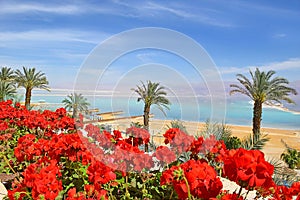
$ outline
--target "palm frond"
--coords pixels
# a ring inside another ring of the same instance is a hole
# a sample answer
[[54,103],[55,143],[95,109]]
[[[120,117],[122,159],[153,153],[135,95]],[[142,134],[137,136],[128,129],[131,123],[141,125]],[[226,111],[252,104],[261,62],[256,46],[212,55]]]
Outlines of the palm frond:
[[136,88],[137,89],[131,89],[139,95],[138,99],[137,100],[138,102],[142,100],[144,103],[151,106],[152,105],[156,105],[160,111],[161,111],[165,114],[164,108],[169,109],[168,105],[170,105],[170,101],[165,97],[167,94],[164,87],[159,85],[161,84],[159,83],[152,82],[148,80],[148,82],[147,80],[145,85],[145,83],[141,81],[141,85]]
[[73,113],[73,117],[77,117],[74,114],[75,113],[76,115],[78,111],[80,112],[84,112],[88,110],[88,106],[90,105],[86,98],[81,94],[73,93],[69,95],[68,94],[66,98],[62,100],[62,102],[67,110],[70,111],[74,112]]
[[249,136],[242,140],[242,145],[241,143],[242,148],[249,150],[262,150],[265,145],[270,139],[271,138],[268,138],[266,134],[259,133],[261,134],[250,134]]
[[280,159],[274,158],[267,158],[266,161],[270,163],[270,164],[274,166],[274,174],[280,173],[281,169],[284,167],[283,163]]

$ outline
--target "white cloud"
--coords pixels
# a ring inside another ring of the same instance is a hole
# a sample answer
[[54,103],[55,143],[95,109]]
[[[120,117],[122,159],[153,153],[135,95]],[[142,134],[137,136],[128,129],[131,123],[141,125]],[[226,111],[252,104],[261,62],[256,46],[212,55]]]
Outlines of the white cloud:
[[195,16],[187,12],[182,9],[179,10],[179,9],[172,8],[171,6],[165,6],[161,4],[150,2],[148,2],[143,8],[145,9],[161,11],[166,11],[172,14],[176,15],[180,17],[187,18],[194,18]]
[[249,72],[249,68],[251,70],[256,70],[254,69],[258,67],[258,68],[263,71],[267,71],[271,70],[280,71],[285,70],[283,71],[294,69],[299,69],[300,71],[300,58],[292,58],[285,61],[268,63],[264,65],[256,66],[249,66],[238,68],[240,67],[221,67],[217,68],[219,69],[221,74],[235,74],[240,73]]
[[279,34],[275,34],[274,33],[273,38],[283,38],[287,37],[287,35],[283,33],[277,33]]
[[232,23],[224,20],[224,17],[220,16],[220,13],[212,9],[205,9],[200,6],[195,7],[173,2],[167,2],[139,1],[128,3],[121,1],[115,0],[110,3],[105,3],[100,1],[95,4],[87,2],[76,2],[61,4],[60,5],[48,3],[24,3],[4,2],[0,3],[1,10],[0,15],[27,14],[45,13],[61,15],[77,15],[95,13],[100,14],[120,16],[132,18],[143,18],[148,17],[155,18],[168,15],[168,16],[172,15],[177,17],[194,21],[209,25],[221,27],[233,27]]
[[30,3],[7,3],[9,2],[3,3],[3,1],[0,5],[1,5],[1,14],[13,14],[33,12],[42,12],[60,14],[77,14],[82,12],[82,8],[80,6],[76,5],[52,5],[48,4]]
[[152,52],[149,52],[145,53],[139,53],[136,55],[137,59],[138,59],[142,62],[145,63],[154,62],[153,57],[156,57],[158,53],[156,52],[157,53]]
[[0,32],[0,41],[5,43],[9,41],[17,42],[26,41],[46,41],[48,42],[53,41],[74,42],[80,42],[84,43],[97,44],[104,39],[108,37],[108,34],[104,33],[95,33],[80,31],[73,30],[59,29],[50,29],[48,30],[36,30],[17,32],[11,32],[13,31],[5,32]]
[[[300,71],[300,58],[295,58],[280,62],[275,62],[260,66],[259,67],[261,70],[266,71],[272,70],[279,71],[285,70],[283,71],[294,69],[299,69]],[[250,69],[254,69],[258,66],[250,66]]]
[[216,10],[208,9],[202,9],[201,6],[197,6],[197,8],[194,12],[190,11],[195,8],[191,7],[186,7],[185,5],[179,4],[178,5],[169,3],[168,5],[159,4],[157,3],[149,2],[144,6],[140,8],[146,10],[142,12],[152,11],[151,10],[168,12],[169,13],[178,17],[209,25],[221,27],[230,27],[234,26],[231,22],[227,21],[223,21],[225,20],[215,14],[219,14]]

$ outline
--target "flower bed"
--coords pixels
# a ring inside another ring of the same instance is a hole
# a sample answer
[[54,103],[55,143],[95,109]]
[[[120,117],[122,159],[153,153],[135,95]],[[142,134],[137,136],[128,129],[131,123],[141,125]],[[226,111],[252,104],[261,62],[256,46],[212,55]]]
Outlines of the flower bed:
[[[300,183],[296,182],[289,188],[285,186],[277,186],[272,179],[274,167],[264,159],[264,154],[257,150],[248,150],[242,149],[228,150],[222,141],[218,141],[213,137],[205,138],[191,136],[176,128],[168,129],[164,135],[166,146],[159,146],[150,153],[144,153],[139,147],[149,143],[150,134],[142,128],[129,127],[124,135],[118,129],[112,132],[100,131],[100,127],[90,124],[83,126],[82,118],[75,123],[74,119],[67,116],[65,111],[62,107],[54,112],[48,111],[29,111],[18,104],[13,106],[11,101],[0,102],[0,138],[2,163],[0,167],[1,173],[20,174],[12,183],[12,187],[8,192],[8,198],[13,199],[134,199],[238,199],[248,198],[242,195],[242,189],[258,191],[257,197],[267,197],[271,199],[290,199],[295,198],[300,199]],[[224,190],[220,176],[228,179],[239,185],[241,189],[235,192]]]

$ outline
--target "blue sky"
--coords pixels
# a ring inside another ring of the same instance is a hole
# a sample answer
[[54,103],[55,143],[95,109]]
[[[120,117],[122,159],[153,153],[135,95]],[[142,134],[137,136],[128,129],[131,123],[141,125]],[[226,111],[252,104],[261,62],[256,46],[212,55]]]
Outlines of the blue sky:
[[[110,37],[121,32],[136,28],[151,27],[159,27],[176,31],[189,37],[202,46],[214,62],[226,88],[228,83],[234,81],[237,73],[248,73],[249,69],[259,67],[263,70],[274,69],[278,75],[286,77],[297,87],[300,82],[300,1],[296,0],[284,1],[263,1],[259,0],[249,1],[234,0],[230,1],[204,0],[194,1],[190,0],[184,1],[121,1],[117,0],[95,1],[4,1],[0,2],[0,66],[7,66],[15,68],[28,67],[34,67],[46,73],[52,88],[72,88],[81,67],[90,54],[97,46]],[[171,90],[178,89],[177,93],[188,88],[192,85],[201,89],[206,88],[207,81],[195,76],[193,69],[185,60],[168,52],[150,49],[144,49],[134,52],[130,52],[114,61],[103,78],[104,84],[97,89],[112,90],[120,92],[135,86],[141,80],[159,78]],[[154,62],[155,66],[149,67]],[[157,65],[162,71],[157,70]]]

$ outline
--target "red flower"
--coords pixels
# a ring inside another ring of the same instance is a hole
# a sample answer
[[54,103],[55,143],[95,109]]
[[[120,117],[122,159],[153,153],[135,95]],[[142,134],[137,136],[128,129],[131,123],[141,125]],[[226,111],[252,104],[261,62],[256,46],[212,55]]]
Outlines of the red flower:
[[28,134],[24,136],[20,138],[19,138],[17,147],[15,148],[14,153],[18,161],[23,162],[21,161],[27,160],[29,160],[28,161],[33,159],[33,157],[37,151],[36,150],[34,147],[34,143],[36,138],[35,135],[31,134]]
[[193,155],[197,155],[202,150],[202,146],[204,141],[203,137],[199,137],[198,139],[193,141],[190,146],[188,150],[189,152],[190,150]]
[[115,141],[123,140],[122,139],[122,133],[118,130],[114,130],[113,133],[113,137]]
[[220,180],[217,176],[217,174],[213,167],[209,165],[205,162],[192,160],[189,160],[189,161],[181,165],[185,172],[185,175],[189,183],[191,192],[195,197],[208,199],[209,198],[215,197],[219,194],[221,189],[222,189],[222,184]]
[[177,166],[173,166],[169,169],[165,170],[162,174],[160,181],[160,185],[167,185],[172,184],[172,183],[174,180],[174,175],[173,173],[174,171],[179,169],[179,167]]
[[277,186],[274,194],[273,195],[273,199],[276,200],[292,200],[292,196],[291,192],[288,187],[284,186]]
[[180,154],[187,151],[194,140],[194,137],[187,134],[182,131],[178,128],[172,128],[168,130],[167,130],[165,134],[163,135],[165,138],[165,144],[169,144],[170,142],[171,149]]
[[91,163],[87,170],[87,174],[89,175],[89,179],[95,186],[96,190],[99,190],[103,184],[108,183],[108,182],[116,179],[116,175],[112,170],[110,167],[108,167],[101,162],[97,161],[95,161]]
[[242,186],[242,187],[251,188],[267,185],[267,183],[272,181],[272,177],[274,169],[274,166],[265,161],[263,153],[257,150],[247,150],[240,148],[241,149],[229,151],[229,155],[224,159],[224,175],[228,177],[230,180],[234,181]]
[[156,152],[152,155],[155,157],[160,161],[164,162],[168,164],[176,160],[176,156],[173,151],[171,151],[168,147],[164,146],[159,146],[158,148],[157,146]]
[[31,194],[34,200],[35,199],[40,199],[42,195],[45,199],[54,200],[62,189],[62,183],[60,180],[56,179],[61,176],[60,170],[55,160],[49,160],[45,158],[41,159],[36,163],[29,165],[23,173],[24,179],[23,181],[27,188],[31,188]]
[[126,129],[126,134],[130,136],[130,138],[134,138],[137,139],[135,143],[137,143],[137,145],[145,144],[149,143],[150,136],[149,132],[145,129],[141,128],[138,128],[133,126],[131,127]]
[[[189,188],[192,195],[198,198],[202,198],[207,199],[216,197],[220,192],[222,188],[222,183],[217,176],[216,172],[213,167],[209,166],[206,162],[191,160],[187,161],[189,162],[184,163],[179,166],[173,166],[168,170],[164,171],[161,177],[161,185],[168,184],[172,184],[177,194],[180,199],[186,199],[188,195],[188,190]],[[186,181],[189,183],[187,187]]]
[[164,143],[166,144],[170,143],[178,132],[180,132],[180,129],[178,128],[171,128],[167,130],[163,135],[165,138]]
[[232,194],[226,194],[221,197],[221,200],[243,200],[243,198],[241,195],[239,198],[238,194],[234,193]]
[[141,153],[137,154],[135,154],[133,158],[133,162],[134,170],[140,172],[144,169],[149,169],[154,166],[153,162],[152,157],[147,154]]
[[[22,200],[26,195],[26,189],[24,185],[22,184],[18,184],[17,187],[7,191],[8,192],[7,194],[9,198],[9,199],[14,200]],[[19,198],[16,198],[16,193],[19,193],[20,194]]]

